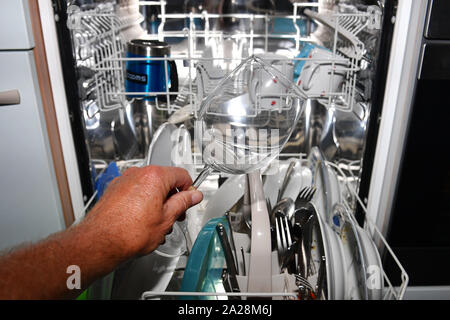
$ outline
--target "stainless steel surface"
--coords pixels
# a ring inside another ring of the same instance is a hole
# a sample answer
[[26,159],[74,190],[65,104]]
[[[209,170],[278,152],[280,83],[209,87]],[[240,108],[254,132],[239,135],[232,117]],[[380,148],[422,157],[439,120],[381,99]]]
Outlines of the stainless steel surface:
[[[286,271],[290,274],[294,274],[296,271],[297,266],[295,261],[296,253],[298,247],[298,243],[295,239],[293,242],[291,237],[291,243],[288,247],[281,261],[281,272],[285,272]],[[287,231],[292,229],[292,228],[288,219],[285,222],[287,226],[286,229]]]
[[138,150],[139,158],[146,158],[148,154],[148,148],[152,140],[153,136],[161,124],[165,120],[158,116],[155,106],[152,102],[144,99],[136,99],[130,103],[131,107],[131,115],[133,120],[134,126],[134,130],[136,137],[138,145]]
[[97,159],[107,160],[111,161],[121,159],[127,160],[138,156],[138,142],[135,127],[135,123],[130,107],[126,111],[120,110],[116,110],[105,112],[99,112],[96,103],[93,102],[87,105],[84,118],[91,155],[92,158]]
[[166,55],[169,56],[170,54],[170,47],[168,43],[160,41],[152,40],[138,39],[134,39],[127,43],[127,51],[133,54],[145,57],[162,57]]
[[311,201],[317,189],[314,187],[304,187],[300,192],[298,196],[295,201],[295,210],[301,209],[303,207],[309,202]]
[[282,217],[286,217],[290,220],[292,217],[294,213],[295,209],[295,205],[294,201],[290,198],[285,198],[281,200],[273,207],[273,208],[271,212],[271,224],[273,225],[275,224],[275,220],[278,215],[281,215]]
[[276,234],[278,254],[282,267],[287,259],[288,259],[290,255],[294,253],[293,249],[291,247],[293,243],[292,242],[291,234],[288,225],[288,220],[286,216],[280,214],[276,216],[275,221]]
[[309,154],[313,147],[319,147],[323,153],[326,160],[338,162],[343,160],[354,161],[361,161],[364,151],[364,145],[366,137],[367,122],[369,118],[370,105],[368,103],[360,102],[355,103],[352,111],[348,112],[328,107],[320,101],[309,99],[305,105],[305,111],[302,115],[298,125],[290,140],[285,147],[284,152],[293,152],[300,149],[304,153]]
[[277,204],[281,200],[287,186],[289,182],[295,166],[297,163],[296,161],[292,161],[289,165],[288,170],[287,168],[286,173],[283,181],[278,193],[277,202]]
[[[312,229],[317,222],[316,222],[315,212],[311,206],[307,206],[301,213],[302,214],[299,219],[303,225],[300,225],[302,233],[301,234],[301,240],[299,248],[299,255],[300,259],[298,269],[299,274],[306,278],[309,276],[309,270],[311,255],[310,251],[312,242]],[[296,220],[296,225],[299,224]]]

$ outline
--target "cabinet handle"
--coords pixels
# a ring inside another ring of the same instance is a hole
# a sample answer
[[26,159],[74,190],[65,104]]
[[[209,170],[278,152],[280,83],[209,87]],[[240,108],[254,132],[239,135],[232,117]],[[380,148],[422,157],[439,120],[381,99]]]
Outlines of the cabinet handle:
[[18,90],[10,90],[6,91],[0,92],[0,106],[21,104],[20,103],[20,94]]

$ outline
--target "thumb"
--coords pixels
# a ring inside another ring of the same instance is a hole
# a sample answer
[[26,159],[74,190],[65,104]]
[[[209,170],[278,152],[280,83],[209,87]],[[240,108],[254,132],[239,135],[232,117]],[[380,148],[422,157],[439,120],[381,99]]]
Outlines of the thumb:
[[203,195],[200,191],[196,190],[192,190],[188,191],[182,191],[177,193],[173,195],[168,199],[166,201],[164,205],[164,209],[166,216],[172,218],[174,222],[181,214],[191,207],[197,204],[202,201]]

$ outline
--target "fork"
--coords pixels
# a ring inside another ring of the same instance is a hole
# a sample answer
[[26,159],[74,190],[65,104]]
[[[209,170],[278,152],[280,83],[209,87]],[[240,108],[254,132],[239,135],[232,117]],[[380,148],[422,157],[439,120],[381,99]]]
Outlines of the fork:
[[289,221],[286,216],[281,215],[277,215],[275,221],[276,236],[278,253],[279,253],[280,262],[282,269],[287,267],[287,264],[289,263],[290,257],[295,253],[296,242],[293,243],[291,235],[291,229],[290,231]]
[[312,186],[307,186],[309,187],[304,187],[300,192],[295,202],[296,208],[297,209],[304,206],[307,203],[311,201],[316,191],[316,188]]
[[[307,186],[309,187],[304,187],[300,192],[298,196],[295,201],[295,211],[292,217],[293,221],[292,220],[292,224],[298,224],[302,227],[303,227],[305,222],[304,220],[303,222],[301,217],[305,215],[305,208],[307,211],[309,202],[310,202],[315,194],[316,190],[316,188],[312,186]],[[307,213],[306,216],[310,216]]]
[[298,274],[295,274],[295,280],[296,284],[298,287],[299,294],[301,299],[304,300],[308,300],[312,299],[315,300],[317,296],[314,294],[314,290],[312,286],[307,279],[302,276]]
[[309,282],[307,279],[302,276],[298,274],[295,274],[296,285],[299,286],[303,286],[311,290],[312,291],[314,291],[313,287]]

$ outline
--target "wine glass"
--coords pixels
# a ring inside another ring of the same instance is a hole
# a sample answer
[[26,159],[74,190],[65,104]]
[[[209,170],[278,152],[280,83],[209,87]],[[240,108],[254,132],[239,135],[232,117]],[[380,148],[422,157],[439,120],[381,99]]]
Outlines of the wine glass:
[[192,185],[197,188],[213,170],[233,174],[245,174],[268,165],[280,152],[292,133],[302,112],[307,95],[297,86],[283,75],[279,70],[258,57],[252,56],[245,60],[219,83],[202,101],[198,110],[195,125],[195,138],[202,151],[205,167]]

